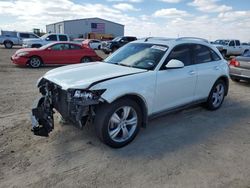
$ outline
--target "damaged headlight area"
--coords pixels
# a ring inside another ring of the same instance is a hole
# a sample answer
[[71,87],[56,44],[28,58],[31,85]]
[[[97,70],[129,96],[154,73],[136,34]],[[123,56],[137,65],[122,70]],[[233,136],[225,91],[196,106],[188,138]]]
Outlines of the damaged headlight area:
[[43,79],[38,83],[39,90],[42,95],[41,98],[36,101],[34,106],[32,110],[32,130],[35,135],[44,136],[48,136],[49,132],[53,130],[54,126],[54,122],[53,118],[54,110],[55,109],[59,112],[64,120],[69,121],[81,128],[88,122],[92,120],[94,115],[95,115],[94,110],[95,105],[99,104],[100,102],[104,102],[101,96],[105,91],[105,89],[101,90],[92,90],[72,89],[64,90],[59,86],[47,80]]

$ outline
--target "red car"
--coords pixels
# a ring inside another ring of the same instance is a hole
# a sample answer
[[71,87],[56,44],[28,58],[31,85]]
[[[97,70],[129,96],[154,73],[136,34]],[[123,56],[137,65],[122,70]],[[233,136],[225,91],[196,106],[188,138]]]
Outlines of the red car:
[[75,43],[67,42],[57,42],[55,43],[51,43],[46,45],[39,48],[26,48],[18,50],[15,53],[11,58],[11,59],[13,63],[18,65],[25,66],[29,65],[30,67],[37,68],[41,66],[41,65],[58,64],[69,64],[82,63],[94,61],[100,61],[103,59],[97,55],[93,49],[87,48]]

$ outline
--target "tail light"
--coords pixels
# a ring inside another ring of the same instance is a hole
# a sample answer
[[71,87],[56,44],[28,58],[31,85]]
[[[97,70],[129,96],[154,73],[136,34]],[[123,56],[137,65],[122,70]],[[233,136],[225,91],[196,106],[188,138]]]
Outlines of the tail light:
[[230,66],[232,66],[239,67],[240,65],[240,64],[236,59],[232,59],[230,62]]

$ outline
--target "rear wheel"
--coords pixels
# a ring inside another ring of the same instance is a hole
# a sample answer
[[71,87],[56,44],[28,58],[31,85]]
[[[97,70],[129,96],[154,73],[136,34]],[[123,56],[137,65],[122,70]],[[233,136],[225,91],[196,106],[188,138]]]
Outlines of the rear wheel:
[[86,63],[91,62],[91,59],[88,57],[84,57],[82,58],[80,63]]
[[6,49],[11,49],[13,47],[13,43],[10,41],[6,41],[5,40],[4,45]]
[[217,80],[210,92],[208,99],[206,103],[206,107],[210,110],[215,110],[219,108],[222,104],[224,100],[226,88],[224,81],[220,80]]
[[119,148],[124,146],[131,142],[136,136],[139,131],[142,120],[140,108],[137,103],[132,100],[128,99],[122,99],[110,104],[104,104],[97,110],[94,122],[95,126],[96,132],[101,141],[110,146],[114,148]]
[[34,56],[35,57],[31,57],[29,61],[29,66],[33,68],[38,68],[42,65],[42,61],[41,58]]

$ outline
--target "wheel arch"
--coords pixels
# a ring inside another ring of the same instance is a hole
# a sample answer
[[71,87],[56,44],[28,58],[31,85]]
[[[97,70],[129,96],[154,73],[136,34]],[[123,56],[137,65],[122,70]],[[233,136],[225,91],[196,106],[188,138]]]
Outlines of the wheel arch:
[[227,96],[229,88],[229,79],[226,75],[222,75],[224,76],[221,76],[217,79],[215,83],[219,80],[222,80],[225,84],[226,87],[225,96]]
[[30,55],[32,56],[28,57],[27,65],[29,65],[29,62],[31,58],[36,57],[40,59],[42,64],[44,64],[44,62],[42,58],[40,57],[42,56],[36,55]]
[[136,102],[139,106],[141,110],[142,114],[142,127],[144,127],[145,128],[148,122],[148,109],[146,101],[143,97],[135,93],[131,93],[127,94],[117,97],[113,100],[108,103],[111,103],[118,100],[126,98],[128,98]]

